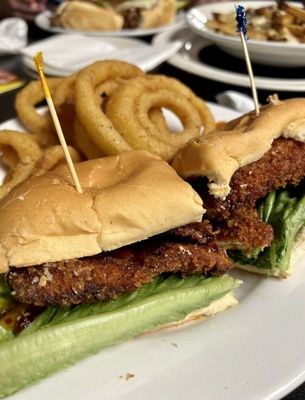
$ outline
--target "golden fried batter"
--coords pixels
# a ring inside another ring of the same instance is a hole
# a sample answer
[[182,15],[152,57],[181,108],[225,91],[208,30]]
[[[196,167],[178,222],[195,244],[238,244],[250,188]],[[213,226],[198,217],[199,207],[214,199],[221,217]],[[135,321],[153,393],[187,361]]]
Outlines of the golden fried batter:
[[64,307],[74,304],[97,302],[115,297],[124,292],[132,291],[150,281],[156,276],[165,272],[178,272],[183,275],[190,274],[201,274],[218,275],[223,273],[232,266],[224,250],[213,243],[205,245],[177,243],[168,242],[163,244],[153,239],[132,246],[128,246],[114,251],[102,253],[96,256],[50,263],[32,267],[12,269],[8,275],[8,282],[12,289],[15,299],[21,303],[39,306],[59,305]]

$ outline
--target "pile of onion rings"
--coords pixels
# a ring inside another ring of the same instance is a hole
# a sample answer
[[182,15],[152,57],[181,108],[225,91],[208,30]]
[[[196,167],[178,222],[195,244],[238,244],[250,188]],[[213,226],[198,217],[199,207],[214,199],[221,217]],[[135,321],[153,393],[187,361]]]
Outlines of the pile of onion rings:
[[[29,133],[31,133],[37,142],[44,147],[57,143],[56,135],[53,123],[49,113],[41,114],[36,110],[35,106],[44,100],[44,93],[41,87],[40,81],[33,81],[17,94],[15,104],[16,111],[19,119]],[[54,89],[62,82],[63,79],[55,78],[48,79],[48,83],[51,93],[54,93]]]
[[15,186],[30,176],[35,167],[36,162],[41,158],[42,152],[39,146],[31,136],[26,134],[14,131],[5,130],[0,132],[0,148],[2,155],[2,161],[7,170],[7,174],[3,183],[0,189],[0,199],[10,192]]
[[[134,149],[144,149],[158,155],[166,160],[170,160],[178,149],[191,139],[200,136],[203,131],[209,131],[215,128],[215,121],[204,101],[199,98],[187,87],[175,79],[157,75],[146,75],[136,67],[126,63],[115,61],[104,61],[95,63],[79,72],[75,81],[75,102],[76,116],[80,123],[83,131],[78,124],[77,137],[85,136],[90,139],[91,150],[96,147],[104,155],[111,155]],[[182,132],[174,133],[169,130],[163,115],[162,109],[169,109],[176,114],[183,126]],[[108,81],[115,82],[107,92],[106,87]],[[103,87],[105,88],[103,93],[100,92]],[[103,94],[98,98],[98,93]]]
[[[133,78],[118,88],[109,99],[106,109],[106,114],[122,137],[135,149],[143,149],[157,154],[166,160],[170,160],[178,149],[190,140],[201,135],[204,126],[206,132],[214,128],[214,119],[203,101],[196,97],[192,91],[184,85],[175,79],[158,75]],[[174,112],[178,116],[184,128],[178,133],[174,134],[169,130],[167,126],[162,126],[151,118],[151,112],[155,110],[162,110],[163,107]]]
[[[4,197],[17,185],[30,177],[40,175],[53,169],[58,165],[66,161],[62,148],[58,145],[43,149],[39,146],[33,137],[29,134],[16,131],[6,130],[2,130],[0,133],[0,144],[1,160],[7,173],[2,185],[0,185],[0,200]],[[73,147],[69,146],[69,150],[73,161],[78,162],[82,160],[81,155]]]
[[[143,149],[153,153],[166,160],[170,161],[176,151],[191,139],[198,137],[203,133],[215,129],[215,122],[212,115],[204,101],[198,97],[187,87],[175,79],[159,75],[146,75],[136,66],[121,61],[99,61],[83,69],[78,73],[69,76],[63,79],[50,78],[48,82],[52,93],[54,102],[67,142],[76,148],[87,158],[95,158],[108,155],[114,155],[134,149]],[[49,113],[42,115],[38,113],[35,107],[44,97],[39,81],[31,83],[19,93],[16,99],[16,111],[22,123],[42,147],[46,147],[56,144],[57,140]],[[172,132],[167,125],[166,120],[163,114],[164,109],[170,109],[178,118],[182,126],[180,132]]]
[[[114,155],[135,149],[144,149],[170,161],[177,150],[187,142],[215,128],[215,121],[207,105],[188,88],[175,79],[159,75],[148,75],[134,65],[117,61],[103,61],[97,62],[66,78],[49,78],[48,82],[60,122],[74,162],[110,155]],[[48,111],[43,112],[39,106],[44,99],[44,95],[40,81],[33,81],[20,91],[16,98],[15,106],[18,117],[28,134],[14,131],[0,131],[0,149],[2,153],[2,162],[9,171],[0,189],[0,199],[22,181],[32,176],[40,175],[52,169],[65,160],[54,127],[53,122]],[[168,126],[163,110],[169,110],[176,115],[181,124],[180,132],[172,132]]]

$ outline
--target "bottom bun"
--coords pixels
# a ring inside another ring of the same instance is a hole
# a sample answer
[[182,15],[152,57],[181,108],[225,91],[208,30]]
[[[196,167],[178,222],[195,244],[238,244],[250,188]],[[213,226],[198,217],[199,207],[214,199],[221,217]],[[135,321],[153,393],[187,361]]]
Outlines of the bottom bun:
[[192,322],[199,320],[203,320],[216,314],[226,310],[238,304],[239,303],[235,296],[234,296],[233,292],[228,292],[230,293],[225,294],[222,298],[215,300],[207,306],[201,309],[196,310],[187,315],[183,320],[162,325],[153,330],[145,333],[155,332],[164,329],[175,328],[180,327]]
[[238,268],[252,273],[279,278],[284,279],[291,275],[292,271],[292,267],[290,266],[288,270],[284,271],[275,270],[271,271],[270,269],[265,268],[258,268],[252,265],[248,264],[243,264],[236,262],[233,264]]

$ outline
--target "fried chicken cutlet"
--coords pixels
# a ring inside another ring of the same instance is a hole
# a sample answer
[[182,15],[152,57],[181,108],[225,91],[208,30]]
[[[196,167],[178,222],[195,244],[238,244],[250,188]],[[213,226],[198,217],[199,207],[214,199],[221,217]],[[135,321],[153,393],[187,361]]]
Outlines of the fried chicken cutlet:
[[43,306],[58,305],[64,307],[74,304],[89,303],[101,301],[116,297],[122,293],[132,291],[150,281],[159,274],[170,272],[174,273],[178,272],[183,275],[194,274],[220,275],[233,265],[227,257],[226,252],[215,243],[211,242],[203,246],[198,244],[166,242],[162,243],[154,238],[141,243],[125,247],[109,252],[101,253],[95,256],[58,262],[47,263],[43,265],[24,268],[13,268],[8,275],[8,282],[12,289],[15,298],[19,303]]
[[[279,138],[273,142],[271,149],[260,159],[237,170],[230,181],[231,190],[225,200],[218,199],[208,193],[206,183],[203,178],[194,179],[190,183],[201,196],[207,211],[203,218],[208,218],[217,234],[217,240],[224,244],[226,248],[243,248],[246,252],[258,247],[262,248],[270,246],[273,236],[272,226],[260,220],[256,207],[257,200],[264,198],[271,191],[290,185],[296,185],[305,177],[305,143],[291,139]],[[203,222],[192,224],[192,230],[200,232]],[[181,227],[179,231],[187,230],[189,227]]]

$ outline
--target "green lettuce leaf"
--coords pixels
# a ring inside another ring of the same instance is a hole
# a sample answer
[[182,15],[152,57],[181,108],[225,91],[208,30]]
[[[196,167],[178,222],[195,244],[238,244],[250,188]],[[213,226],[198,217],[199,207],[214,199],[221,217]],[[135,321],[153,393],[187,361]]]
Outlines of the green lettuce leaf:
[[291,254],[296,237],[301,228],[305,225],[305,195],[297,196],[293,191],[283,190],[271,192],[260,204],[258,208],[259,214],[262,220],[271,224],[274,231],[274,238],[270,247],[263,250],[257,249],[252,254],[244,254],[240,251],[236,252],[232,251],[228,253],[234,260],[242,264],[252,265],[257,268],[270,270],[270,274],[279,274],[287,272],[290,266]]
[[125,294],[113,300],[99,304],[85,305],[63,309],[51,307],[39,315],[34,322],[17,337],[0,343],[0,397],[4,397],[37,380],[45,377],[60,369],[64,368],[89,355],[95,353],[105,347],[129,339],[144,332],[153,330],[161,325],[182,320],[191,312],[205,307],[234,289],[240,283],[227,275],[217,277],[191,276],[183,278],[172,275],[159,277],[150,283],[129,294]]

